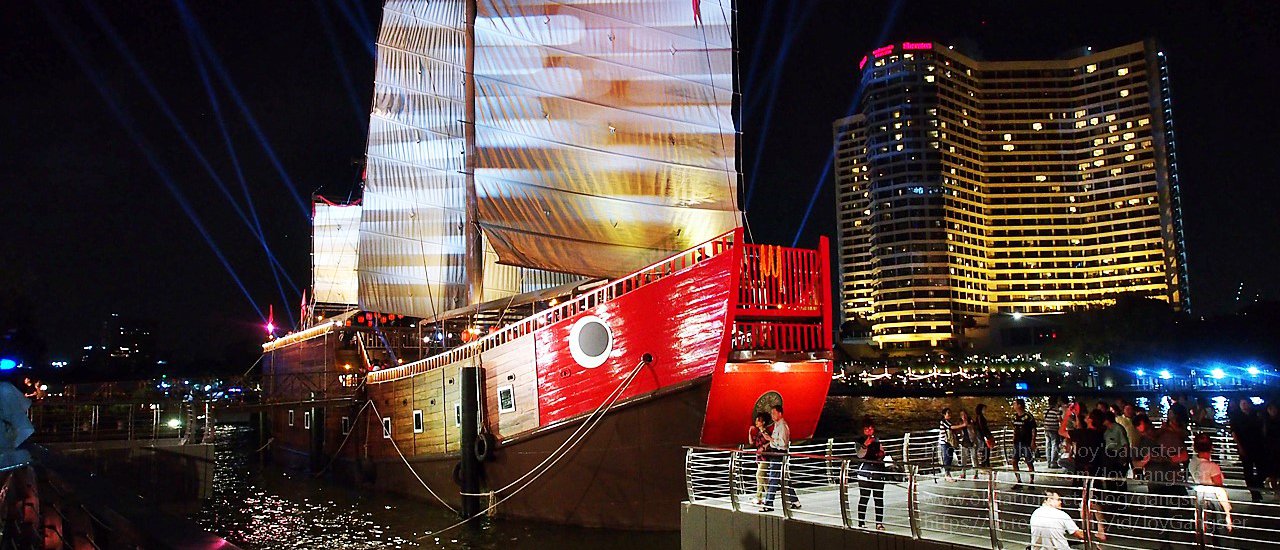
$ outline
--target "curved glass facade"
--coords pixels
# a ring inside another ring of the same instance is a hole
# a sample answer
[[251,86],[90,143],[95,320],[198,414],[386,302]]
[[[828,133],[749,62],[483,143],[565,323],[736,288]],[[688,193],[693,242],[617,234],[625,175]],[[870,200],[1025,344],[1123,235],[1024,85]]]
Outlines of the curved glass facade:
[[871,324],[873,341],[883,349],[957,347],[981,333],[991,314],[1046,314],[1110,303],[1118,294],[1135,293],[1189,308],[1168,76],[1163,54],[1149,41],[1067,59],[1038,61],[977,61],[936,43],[903,43],[877,49],[863,62],[858,114],[835,122],[843,311],[846,320],[856,318]]

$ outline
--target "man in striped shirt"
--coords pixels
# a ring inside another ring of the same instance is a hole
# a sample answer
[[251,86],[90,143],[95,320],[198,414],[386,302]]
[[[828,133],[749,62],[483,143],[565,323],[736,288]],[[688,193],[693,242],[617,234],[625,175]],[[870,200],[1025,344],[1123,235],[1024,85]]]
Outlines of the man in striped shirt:
[[942,417],[939,422],[938,429],[938,446],[939,458],[944,475],[947,479],[951,479],[950,470],[953,463],[957,438],[952,424],[950,420],[951,416],[950,407],[942,408]]
[[1061,457],[1062,436],[1058,433],[1062,418],[1062,410],[1057,396],[1049,398],[1048,407],[1044,415],[1044,422],[1046,453],[1049,468],[1058,468]]

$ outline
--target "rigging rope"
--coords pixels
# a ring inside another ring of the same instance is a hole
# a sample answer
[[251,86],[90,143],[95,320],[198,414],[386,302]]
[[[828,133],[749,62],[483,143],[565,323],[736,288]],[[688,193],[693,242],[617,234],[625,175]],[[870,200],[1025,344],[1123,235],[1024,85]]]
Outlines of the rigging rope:
[[486,493],[459,493],[463,496],[489,496],[506,490],[533,474],[534,476],[511,493],[503,497],[472,517],[464,519],[440,530],[429,533],[415,540],[421,540],[444,533],[485,515],[503,503],[526,489],[544,475],[589,435],[606,415],[600,413],[609,409],[617,400],[645,366],[651,362],[651,357],[649,361],[642,359],[633,370],[613,392],[588,416],[574,433],[542,462],[521,477],[499,490]]
[[255,454],[261,452],[271,445],[274,440],[274,437],[271,437],[259,448],[252,453]]
[[[707,39],[705,26],[699,22],[698,26],[704,46],[704,51],[713,100],[713,111],[716,122],[721,154],[727,154],[724,138],[724,134],[720,119],[718,108],[718,93],[715,87],[715,77],[710,55],[709,43]],[[736,198],[738,194],[737,184],[726,170],[725,175],[731,194],[735,198],[734,203],[735,210],[738,206]],[[738,172],[738,157],[736,148],[739,140],[737,128],[734,128],[735,134],[735,145],[733,171]],[[731,28],[730,33],[731,44],[730,42],[731,53],[736,54],[736,49],[733,43],[733,32]],[[731,89],[730,94],[730,113],[732,118],[732,98],[736,93]],[[723,3],[720,4],[723,18]],[[735,71],[731,70],[731,78]],[[729,86],[735,86],[732,81]]]
[[[459,512],[442,498],[433,490],[432,490],[413,468],[409,463],[406,457],[401,451],[393,438],[389,438],[389,440],[400,457],[410,472],[429,493],[448,509],[455,513]],[[380,424],[383,418],[378,411],[373,400],[369,400],[367,404],[372,406],[374,414],[378,416]]]
[[330,460],[325,467],[318,471],[313,477],[318,478],[331,467],[338,457],[351,435],[355,430],[350,428],[355,426],[360,417],[371,402],[367,401],[360,409],[355,416],[350,422],[348,430],[339,446],[334,452]]

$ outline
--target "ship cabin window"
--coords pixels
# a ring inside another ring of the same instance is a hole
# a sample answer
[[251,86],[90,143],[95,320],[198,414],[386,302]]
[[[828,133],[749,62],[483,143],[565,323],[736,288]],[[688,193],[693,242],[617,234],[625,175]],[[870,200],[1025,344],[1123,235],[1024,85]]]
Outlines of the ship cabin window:
[[516,405],[514,397],[514,389],[512,385],[498,387],[498,394],[499,413],[508,413],[516,411]]
[[383,438],[387,439],[391,438],[392,429],[391,418],[389,417],[382,417]]
[[455,427],[461,427],[461,423],[462,409],[460,401],[459,403],[455,403],[454,411],[455,413]]
[[351,422],[349,417],[345,416],[341,418],[341,424],[342,434],[345,435],[349,434],[351,430]]
[[295,426],[295,410],[288,410],[287,421],[289,427]]
[[304,428],[308,430],[312,428],[312,413],[308,411],[304,413]]
[[413,431],[415,434],[424,432],[424,418],[422,410],[413,410]]

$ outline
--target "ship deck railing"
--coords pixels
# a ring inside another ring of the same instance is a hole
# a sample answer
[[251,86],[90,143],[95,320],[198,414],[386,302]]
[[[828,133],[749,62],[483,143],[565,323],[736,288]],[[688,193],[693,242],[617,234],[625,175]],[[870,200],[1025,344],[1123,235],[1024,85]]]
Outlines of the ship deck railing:
[[[875,531],[882,525],[884,535],[978,548],[1019,549],[1029,547],[1029,518],[1051,490],[1062,497],[1062,507],[1086,533],[1086,548],[1148,549],[1165,548],[1280,548],[1280,503],[1250,502],[1249,491],[1237,486],[1225,488],[1234,527],[1228,532],[1222,505],[1213,489],[1186,484],[1163,484],[1154,488],[1147,481],[1130,478],[1102,478],[1047,471],[1039,464],[1033,481],[1024,469],[1019,480],[1008,467],[951,468],[950,478],[936,461],[896,462],[860,476],[864,462],[854,457],[852,445],[826,451],[821,445],[793,447],[793,452],[760,458],[755,450],[686,447],[686,482],[688,503],[845,529]],[[770,467],[777,472],[771,509],[757,504],[757,470],[764,469],[767,496]],[[876,522],[874,499],[868,499],[866,512],[860,516],[860,497],[883,487],[883,517]],[[787,507],[785,495],[794,490],[799,507]],[[1101,513],[1081,515],[1086,506]]]
[[[739,287],[751,287],[748,291],[739,291],[737,310],[761,315],[821,318],[825,306],[821,304],[822,274],[821,251],[743,243],[743,232],[740,228],[725,233],[682,252],[512,324],[500,328],[474,341],[433,356],[400,366],[368,373],[366,380],[372,384],[390,382],[421,374],[474,356],[534,332],[540,327],[566,319],[714,258],[741,248],[743,261],[740,266],[743,284]],[[751,349],[749,342],[777,341],[790,347],[809,346],[808,350],[823,350],[823,330],[820,324],[782,323],[758,320],[735,324],[735,337],[745,349]]]

